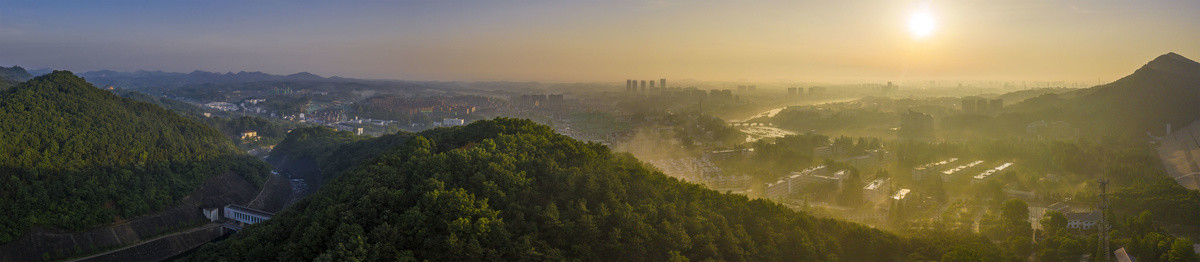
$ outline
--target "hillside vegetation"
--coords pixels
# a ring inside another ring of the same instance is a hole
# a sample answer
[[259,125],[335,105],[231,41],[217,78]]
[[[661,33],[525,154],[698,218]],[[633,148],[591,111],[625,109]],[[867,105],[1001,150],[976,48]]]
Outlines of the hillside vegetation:
[[65,71],[56,71],[0,92],[0,138],[0,196],[0,243],[12,241],[34,226],[50,226],[74,231],[137,216],[172,206],[181,198],[195,190],[205,179],[220,173],[234,171],[260,186],[270,168],[260,161],[240,153],[228,139],[212,128],[187,119],[154,105],[123,98],[96,88],[83,79]]
[[24,69],[18,66],[8,67],[8,68],[0,66],[0,90],[11,87],[21,82],[27,81],[33,77]]
[[577,141],[526,120],[501,119],[476,122],[464,127],[437,129],[423,132],[334,178],[326,187],[268,221],[250,227],[226,241],[205,246],[190,260],[201,261],[226,260],[337,261],[386,260],[569,260],[626,261],[698,259],[769,261],[886,261],[929,258],[938,259],[944,255],[972,257],[1005,257],[993,246],[974,238],[926,240],[906,239],[860,225],[811,217],[766,200],[752,200],[740,195],[724,194],[671,178],[648,168],[628,154],[617,154],[602,145]]

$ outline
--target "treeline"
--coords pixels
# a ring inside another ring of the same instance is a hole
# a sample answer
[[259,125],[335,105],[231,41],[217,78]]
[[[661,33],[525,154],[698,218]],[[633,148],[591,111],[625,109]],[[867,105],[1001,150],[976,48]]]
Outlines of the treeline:
[[233,171],[260,185],[271,168],[256,159],[243,155],[217,131],[151,104],[126,99],[96,88],[68,71],[56,71],[0,92],[0,160],[0,237],[0,243],[12,241],[34,226],[52,226],[74,231],[111,222],[119,218],[131,218],[168,207],[197,188],[205,179],[223,172]]
[[[191,104],[167,98],[155,97],[135,91],[122,91],[119,96],[157,105],[181,115],[214,128],[229,137],[235,144],[250,147],[275,144],[281,141],[290,129],[294,128],[296,124],[285,121],[277,121],[255,116],[240,116],[226,112],[208,112],[202,108]],[[255,131],[258,135],[254,140],[241,140],[241,134],[246,131]],[[211,113],[206,117],[204,113]]]
[[[426,131],[335,178],[331,184],[268,221],[250,227],[226,241],[204,246],[189,261],[231,260],[330,261],[374,260],[539,260],[656,261],[707,260],[796,261],[822,260],[877,261],[940,259],[952,249],[974,254],[998,253],[994,246],[974,239],[939,243],[932,238],[917,240],[905,239],[863,226],[805,215],[768,201],[711,191],[652,171],[628,154],[617,154],[596,143],[583,143],[555,133],[549,128],[524,120],[501,119],[475,122],[467,126]],[[299,129],[292,135],[308,136]]]
[[0,66],[0,90],[2,90],[16,85],[20,83],[28,80],[33,77],[24,69],[18,66],[8,67],[4,67]]
[[371,139],[364,136],[357,136],[350,132],[333,130],[327,127],[307,127],[294,129],[273,149],[268,157],[268,161],[274,165],[286,169],[303,169],[317,172],[321,180],[328,180],[362,161],[372,158],[395,146],[399,145],[406,141],[412,133],[402,132]]

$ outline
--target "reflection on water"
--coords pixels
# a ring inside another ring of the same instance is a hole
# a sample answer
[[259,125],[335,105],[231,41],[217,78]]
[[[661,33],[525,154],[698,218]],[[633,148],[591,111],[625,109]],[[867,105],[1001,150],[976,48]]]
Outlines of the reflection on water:
[[777,114],[783,110],[787,108],[788,107],[779,107],[781,108],[776,108],[756,115],[750,118],[751,119],[762,117],[773,117]]
[[[739,128],[739,130],[747,134],[746,141],[751,142],[764,138],[777,137],[782,137],[786,135],[797,134],[791,131],[769,126],[744,126]],[[783,110],[787,108],[787,106],[769,110],[755,115],[743,121],[749,121],[747,120],[763,117],[773,117]]]
[[756,141],[763,138],[776,137],[782,137],[786,135],[792,135],[797,133],[790,131],[774,127],[764,126],[749,126],[747,127],[738,127],[742,132],[747,134],[746,142],[751,142]]

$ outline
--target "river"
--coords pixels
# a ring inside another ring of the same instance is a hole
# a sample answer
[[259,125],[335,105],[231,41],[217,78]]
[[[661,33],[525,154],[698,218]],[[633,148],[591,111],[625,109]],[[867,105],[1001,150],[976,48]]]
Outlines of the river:
[[[738,129],[748,135],[746,139],[747,142],[753,142],[764,138],[781,137],[788,135],[794,135],[796,132],[771,126],[743,126]],[[727,122],[744,122],[755,118],[764,117],[773,117],[789,106],[784,106],[765,111],[743,120],[733,120]],[[812,103],[808,103],[800,105],[792,105],[795,106],[799,106],[817,104],[838,103],[852,101],[857,99],[838,99],[834,100],[828,100]]]
[[[747,135],[746,142],[753,142],[764,138],[779,137],[796,134],[795,132],[771,126],[743,126],[738,129]],[[783,106],[785,107],[774,108],[755,115],[747,119],[739,121],[729,121],[732,122],[742,122],[761,117],[773,117],[780,112],[789,106]]]

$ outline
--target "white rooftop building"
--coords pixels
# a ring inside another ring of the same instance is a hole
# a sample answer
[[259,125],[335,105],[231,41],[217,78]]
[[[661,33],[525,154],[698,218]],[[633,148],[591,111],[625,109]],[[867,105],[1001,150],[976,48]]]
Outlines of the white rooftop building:
[[442,124],[447,127],[458,126],[464,125],[465,120],[458,118],[444,118]]

